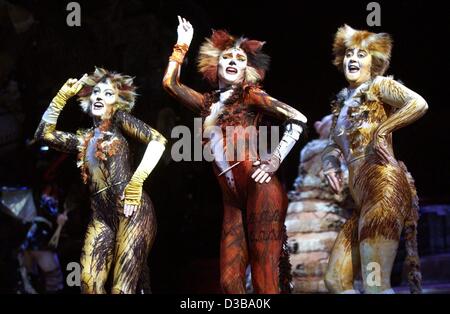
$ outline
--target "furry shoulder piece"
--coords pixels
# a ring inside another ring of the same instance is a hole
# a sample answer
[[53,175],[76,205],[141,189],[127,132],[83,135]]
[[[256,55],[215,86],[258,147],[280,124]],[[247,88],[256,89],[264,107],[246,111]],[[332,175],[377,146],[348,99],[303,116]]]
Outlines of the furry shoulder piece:
[[118,92],[119,98],[115,105],[117,110],[122,110],[130,112],[134,106],[137,94],[136,93],[136,87],[133,82],[133,77],[115,72],[106,70],[102,68],[96,67],[94,72],[88,76],[87,83],[81,90],[78,95],[79,95],[80,106],[84,112],[89,112],[90,98],[93,89],[96,84],[109,80],[114,85]]
[[383,75],[389,65],[392,47],[392,39],[390,35],[386,33],[374,33],[367,31],[356,30],[346,24],[338,29],[337,33],[336,33],[333,45],[333,51],[334,57],[333,64],[338,67],[338,69],[342,71],[345,53],[348,48],[357,47],[367,50],[372,55],[372,66],[371,71],[372,77],[379,75]]
[[248,84],[256,84],[264,79],[265,73],[268,69],[270,61],[270,57],[261,51],[265,42],[254,40],[250,40],[244,37],[236,38],[230,35],[227,31],[221,30],[213,31],[211,38],[206,38],[205,42],[201,45],[198,58],[198,70],[203,76],[207,80],[214,86],[216,86],[218,82],[218,76],[217,72],[220,55],[225,50],[234,47],[241,48],[247,55],[248,60],[245,77],[245,82]]

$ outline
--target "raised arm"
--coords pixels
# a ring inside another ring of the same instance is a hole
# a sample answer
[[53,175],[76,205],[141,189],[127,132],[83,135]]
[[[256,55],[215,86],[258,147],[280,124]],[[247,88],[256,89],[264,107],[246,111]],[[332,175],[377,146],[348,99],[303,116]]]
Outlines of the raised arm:
[[428,105],[424,99],[419,95],[398,82],[390,78],[379,76],[374,81],[371,87],[372,92],[383,102],[397,109],[394,113],[387,118],[388,119],[381,123],[374,135],[374,150],[386,161],[392,158],[386,144],[386,136],[395,131],[415,121],[424,115],[428,108]]
[[58,92],[45,112],[35,133],[35,139],[39,141],[43,141],[53,148],[60,151],[69,153],[77,151],[77,148],[80,144],[79,139],[75,134],[56,130],[56,126],[58,118],[69,98],[70,98],[77,94],[83,86],[83,81],[88,75],[84,75],[80,80],[74,79],[69,79]]
[[195,112],[199,113],[203,104],[204,99],[203,95],[188,87],[180,82],[180,76],[181,68],[185,55],[187,52],[193,36],[193,28],[191,24],[183,18],[178,15],[179,23],[177,30],[178,34],[178,39],[176,44],[173,49],[173,52],[169,60],[169,63],[163,79],[163,86],[166,91],[189,109]]
[[307,120],[305,116],[297,110],[290,106],[270,96],[264,91],[258,88],[251,88],[248,95],[246,102],[269,115],[270,115],[285,123],[286,127],[282,138],[279,144],[272,154],[269,160],[263,161],[260,167],[253,173],[252,177],[258,183],[270,182],[272,174],[276,172],[282,162],[299,139]]
[[155,167],[164,152],[167,141],[160,133],[143,122],[142,121],[123,111],[119,111],[115,113],[115,118],[118,124],[126,135],[135,138],[144,143],[148,144],[143,157],[138,167],[129,182],[125,188],[124,193],[125,202],[124,211],[125,216],[131,216],[140,203],[142,196],[142,191],[143,183]]

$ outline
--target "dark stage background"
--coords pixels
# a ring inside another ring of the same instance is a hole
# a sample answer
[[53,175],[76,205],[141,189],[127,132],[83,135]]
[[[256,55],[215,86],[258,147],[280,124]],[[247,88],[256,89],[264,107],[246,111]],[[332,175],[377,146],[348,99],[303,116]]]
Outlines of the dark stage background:
[[[359,29],[366,29],[367,1],[266,1],[235,1],[111,0],[81,1],[81,27],[68,27],[66,23],[66,1],[9,1],[25,11],[15,14],[32,14],[34,22],[25,32],[17,33],[5,4],[0,4],[0,54],[1,58],[0,85],[4,90],[11,80],[17,82],[20,95],[13,105],[4,109],[16,116],[12,138],[0,148],[0,185],[18,185],[39,186],[40,180],[36,166],[39,154],[38,145],[25,145],[31,138],[46,107],[67,78],[80,76],[98,66],[135,76],[140,96],[134,111],[136,116],[162,132],[169,139],[171,126],[182,124],[192,127],[194,116],[162,91],[161,82],[167,61],[176,40],[177,14],[187,18],[195,28],[194,38],[182,74],[182,80],[195,89],[206,92],[209,88],[195,70],[195,59],[200,44],[212,29],[225,28],[232,33],[266,41],[265,51],[273,58],[264,86],[271,95],[297,108],[309,118],[310,138],[316,137],[312,124],[329,112],[329,101],[345,84],[344,76],[331,64],[331,46],[335,30],[345,23]],[[379,1],[382,9],[382,27],[371,27],[372,32],[386,31],[394,37],[394,46],[391,66],[388,72],[425,98],[429,105],[429,111],[421,120],[395,133],[394,140],[397,157],[404,161],[415,178],[422,204],[449,203],[450,155],[448,150],[449,114],[447,78],[449,68],[448,45],[450,30],[447,11],[441,1]],[[221,216],[221,196],[210,166],[205,162],[171,162],[169,147],[163,160],[147,181],[145,187],[153,199],[158,219],[158,234],[150,259],[153,292],[218,292],[218,262]],[[62,264],[78,260],[83,234],[82,227],[89,217],[88,205],[81,205],[77,213],[71,213],[68,228],[60,246]],[[70,101],[58,122],[61,130],[75,131],[80,126],[87,127],[90,121],[81,111],[75,101]],[[291,187],[297,173],[300,148],[305,144],[305,139],[297,145],[283,164],[280,175],[288,191]],[[74,156],[70,156],[64,163],[58,177],[62,189],[66,191],[81,182]],[[136,144],[135,159],[139,161],[144,148]],[[49,152],[47,158],[56,158],[57,153]],[[86,197],[80,193],[80,201]]]

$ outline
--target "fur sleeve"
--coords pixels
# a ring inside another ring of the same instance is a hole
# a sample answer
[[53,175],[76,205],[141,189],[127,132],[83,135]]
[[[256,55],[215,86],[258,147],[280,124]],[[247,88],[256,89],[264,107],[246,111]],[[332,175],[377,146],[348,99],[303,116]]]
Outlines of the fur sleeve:
[[130,114],[124,111],[118,111],[115,115],[115,120],[124,132],[127,135],[139,140],[143,143],[147,144],[151,141],[158,141],[166,145],[167,141],[159,132],[152,128],[142,121],[136,118]]

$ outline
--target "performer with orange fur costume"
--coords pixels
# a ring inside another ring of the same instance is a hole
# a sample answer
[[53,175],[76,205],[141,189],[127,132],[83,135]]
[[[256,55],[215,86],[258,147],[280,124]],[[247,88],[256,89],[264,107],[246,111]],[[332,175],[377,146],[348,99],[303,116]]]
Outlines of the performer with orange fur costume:
[[[169,93],[184,105],[204,118],[203,128],[208,137],[214,160],[214,169],[223,194],[224,214],[222,231],[220,264],[222,289],[227,293],[245,293],[245,273],[247,265],[251,265],[253,286],[256,293],[275,293],[290,291],[290,268],[286,246],[286,233],[284,225],[287,205],[287,196],[275,174],[280,164],[299,138],[303,130],[306,119],[299,111],[271,97],[258,86],[267,69],[269,58],[261,50],[264,42],[233,37],[225,31],[214,31],[211,37],[201,46],[198,61],[198,70],[211,84],[219,89],[203,95],[180,83],[180,70],[193,36],[193,29],[190,23],[179,17],[178,37],[163,80],[163,86]],[[258,128],[266,116],[286,124],[286,130],[279,144],[265,160],[261,155],[252,156],[251,149],[242,150],[243,156],[238,156],[238,161],[229,158],[228,141],[234,144],[230,154],[234,155],[240,143],[252,142],[245,130],[251,126]],[[235,127],[233,134],[224,136],[228,127]]]
[[[43,140],[53,148],[65,152],[78,152],[78,165],[81,169],[83,181],[88,184],[91,195],[92,218],[88,226],[81,258],[82,270],[82,293],[105,293],[105,283],[113,266],[112,293],[134,293],[141,275],[146,269],[146,260],[156,233],[155,213],[150,199],[143,189],[143,182],[156,165],[164,150],[166,141],[162,135],[129,113],[135,104],[136,88],[131,77],[108,71],[97,67],[95,72],[79,80],[69,79],[54,98],[45,113],[37,129],[35,137]],[[82,109],[93,118],[94,126],[87,130],[81,130],[74,134],[57,130],[56,126],[58,118],[67,101],[78,93]],[[142,160],[137,169],[132,173],[129,147],[124,134],[148,145]]]
[[[404,164],[394,157],[392,142],[392,132],[417,120],[427,111],[428,105],[422,97],[391,78],[382,76],[388,67],[391,53],[392,41],[389,34],[355,30],[346,25],[338,29],[333,45],[334,63],[344,73],[349,85],[339,93],[332,105],[332,111],[334,116],[329,145],[324,151],[322,159],[324,172],[332,188],[337,192],[341,191],[342,183],[339,158],[343,157],[348,165],[349,173],[349,187],[357,207],[351,219],[346,222],[336,241],[331,255],[325,280],[328,289],[335,293],[356,293],[353,287],[354,279],[361,269],[365,293],[393,293],[390,282],[390,277],[402,230],[405,229],[407,256],[406,264],[410,267],[408,276],[412,293],[421,292],[421,277],[417,252],[416,231],[418,216],[418,201],[414,183]],[[371,277],[375,271],[381,276]]]

